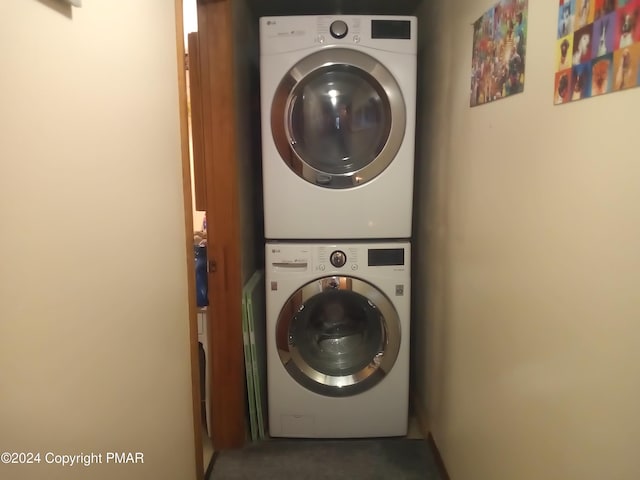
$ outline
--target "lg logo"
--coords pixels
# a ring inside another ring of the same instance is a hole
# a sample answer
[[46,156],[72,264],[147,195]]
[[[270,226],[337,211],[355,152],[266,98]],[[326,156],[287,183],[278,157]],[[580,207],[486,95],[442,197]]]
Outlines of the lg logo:
[[276,25],[276,21],[268,20],[267,20],[266,24],[269,26],[274,25]]

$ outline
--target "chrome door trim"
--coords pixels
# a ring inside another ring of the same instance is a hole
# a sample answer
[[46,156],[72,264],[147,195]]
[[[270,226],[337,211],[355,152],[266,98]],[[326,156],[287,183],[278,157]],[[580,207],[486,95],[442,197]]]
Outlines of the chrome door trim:
[[[284,367],[295,380],[313,392],[332,397],[355,395],[371,388],[378,383],[390,372],[398,356],[402,334],[399,315],[388,297],[372,284],[354,277],[340,276],[328,276],[311,281],[300,288],[287,300],[281,309],[277,322],[275,335],[277,350]],[[379,312],[383,332],[383,338],[377,354],[368,365],[351,375],[339,376],[328,375],[313,368],[303,358],[297,347],[293,345],[289,333],[292,322],[304,309],[306,304],[311,298],[336,289],[355,292],[366,298],[370,306]]]
[[[275,145],[282,159],[294,173],[313,184],[328,188],[340,189],[349,188],[366,183],[376,177],[390,165],[399,150],[404,138],[406,123],[406,108],[400,87],[388,69],[372,57],[360,51],[342,48],[328,48],[312,54],[302,59],[284,75],[274,94],[271,111],[271,129]],[[388,100],[391,113],[391,123],[389,135],[382,149],[371,162],[359,170],[340,174],[332,174],[318,170],[307,163],[298,154],[295,148],[295,139],[291,138],[289,121],[292,104],[292,94],[300,82],[315,71],[334,65],[342,65],[362,70],[376,81],[384,92]]]

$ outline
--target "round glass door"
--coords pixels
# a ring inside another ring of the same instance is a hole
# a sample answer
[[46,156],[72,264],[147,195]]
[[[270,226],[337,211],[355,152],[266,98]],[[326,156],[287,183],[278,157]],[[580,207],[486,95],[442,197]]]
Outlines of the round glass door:
[[281,311],[276,328],[276,341],[281,361],[291,376],[300,384],[313,392],[328,396],[343,396],[354,395],[369,389],[382,380],[391,369],[396,360],[400,344],[400,324],[397,312],[387,297],[371,284],[355,278],[337,276],[321,278],[304,286],[291,296]]
[[329,188],[347,188],[363,184],[379,175],[393,160],[404,138],[405,120],[405,105],[398,85],[389,71],[370,56],[357,51],[344,49],[327,49],[308,56],[293,67],[282,80],[275,94],[271,114],[272,132],[276,146],[282,158],[297,175],[314,184]]

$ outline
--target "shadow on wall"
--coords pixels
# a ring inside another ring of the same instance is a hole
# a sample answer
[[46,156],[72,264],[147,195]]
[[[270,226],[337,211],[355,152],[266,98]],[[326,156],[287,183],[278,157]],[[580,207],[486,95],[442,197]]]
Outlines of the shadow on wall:
[[441,121],[448,118],[452,100],[450,92],[452,58],[448,55],[451,45],[444,40],[449,34],[447,28],[450,22],[447,8],[443,2],[424,2],[416,13],[419,23],[418,78],[415,180],[414,196],[413,261],[413,291],[427,293],[413,296],[412,315],[412,386],[430,423],[429,428],[436,439],[441,441],[438,422],[447,417],[448,373],[450,366],[450,354],[447,344],[449,337],[450,281],[448,262],[449,254],[449,239],[448,222],[450,173],[448,168],[449,142],[449,127]]
[[37,0],[37,1],[62,15],[70,19],[74,18],[73,17],[72,12],[72,6],[64,0]]

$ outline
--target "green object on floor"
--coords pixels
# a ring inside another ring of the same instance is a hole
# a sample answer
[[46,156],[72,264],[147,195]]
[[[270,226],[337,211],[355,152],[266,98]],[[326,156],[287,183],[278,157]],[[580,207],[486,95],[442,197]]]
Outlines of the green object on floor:
[[249,412],[250,440],[255,441],[265,438],[265,425],[263,412],[266,405],[266,363],[264,287],[264,271],[260,270],[254,273],[243,289],[242,300],[242,324],[244,347],[245,369]]

